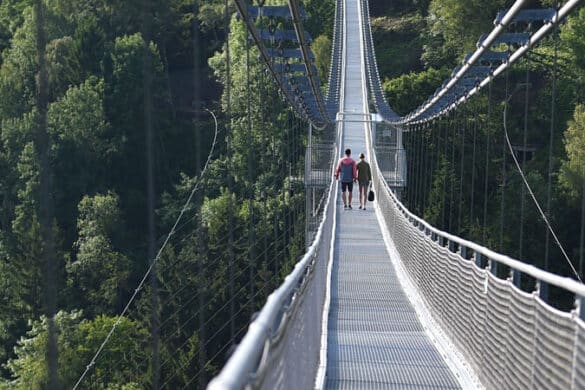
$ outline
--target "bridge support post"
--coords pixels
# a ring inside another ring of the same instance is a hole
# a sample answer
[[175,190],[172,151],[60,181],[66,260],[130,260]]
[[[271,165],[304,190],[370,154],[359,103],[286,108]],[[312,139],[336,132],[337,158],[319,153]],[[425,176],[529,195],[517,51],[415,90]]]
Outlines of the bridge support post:
[[460,248],[459,252],[461,257],[465,259],[467,259],[468,252],[468,248],[464,246],[460,246]]
[[543,302],[547,302],[548,300],[548,285],[547,283],[543,281],[539,281],[539,297]]
[[520,289],[521,285],[521,275],[520,271],[516,270],[512,269],[514,270],[511,270],[511,278],[513,285]]
[[479,268],[481,268],[482,260],[482,254],[477,252],[474,253],[474,257],[475,265]]
[[497,277],[498,273],[498,263],[495,261],[491,259],[489,259],[489,267],[490,271],[493,275]]
[[440,246],[444,247],[445,245],[445,238],[443,236],[439,236],[438,238],[438,242]]
[[579,318],[583,321],[585,321],[585,296],[578,296],[577,299],[577,306]]

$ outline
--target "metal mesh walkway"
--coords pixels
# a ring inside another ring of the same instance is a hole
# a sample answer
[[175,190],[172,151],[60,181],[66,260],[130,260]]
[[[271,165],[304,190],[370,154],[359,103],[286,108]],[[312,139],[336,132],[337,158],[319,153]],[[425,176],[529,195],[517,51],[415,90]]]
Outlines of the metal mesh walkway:
[[[332,272],[330,309],[329,313],[326,382],[326,388],[338,389],[355,388],[399,388],[404,389],[459,388],[458,382],[424,331],[413,308],[402,290],[386,249],[376,215],[371,204],[365,211],[359,209],[357,184],[353,193],[353,210],[344,210],[341,200],[337,200],[337,225]],[[345,0],[345,62],[343,113],[347,121],[343,126],[342,150],[352,148],[354,158],[366,150],[365,127],[358,118],[366,118],[367,109],[364,88],[364,65],[360,45],[360,30],[358,7],[358,0]]]
[[390,261],[374,211],[369,209],[365,211],[356,209],[354,200],[354,209],[347,211],[338,203],[338,223],[332,273],[331,297],[328,332],[328,345],[327,388],[409,388],[459,388],[457,381],[425,333],[414,311],[400,285]]

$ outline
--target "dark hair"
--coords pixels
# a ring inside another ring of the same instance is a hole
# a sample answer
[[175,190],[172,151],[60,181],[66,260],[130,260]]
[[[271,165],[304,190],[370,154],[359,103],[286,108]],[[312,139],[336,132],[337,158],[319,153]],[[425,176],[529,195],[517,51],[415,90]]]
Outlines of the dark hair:
[[364,153],[360,153],[359,158],[361,159],[365,158],[365,157]]
[[345,151],[345,154],[349,156],[351,153],[351,149],[347,148]]

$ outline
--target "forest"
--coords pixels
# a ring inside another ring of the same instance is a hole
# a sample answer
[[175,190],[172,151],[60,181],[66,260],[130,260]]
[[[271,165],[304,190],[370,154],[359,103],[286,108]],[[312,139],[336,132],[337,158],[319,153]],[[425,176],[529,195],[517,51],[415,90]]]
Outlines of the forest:
[[[218,372],[255,314],[305,251],[305,196],[303,180],[307,125],[287,106],[251,43],[231,1],[209,0],[111,1],[105,0],[1,0],[0,13],[0,389],[74,388],[110,389],[201,388]],[[548,215],[582,276],[583,272],[582,218],[585,180],[585,9],[579,9],[529,56],[461,112],[405,136],[411,180],[402,197],[409,208],[439,227],[562,275],[572,275],[554,244],[545,245],[545,227],[531,204],[520,207],[520,178],[501,151],[503,146],[501,114],[505,98],[530,74],[530,92],[516,93],[510,115],[511,135],[521,144],[525,107],[530,112],[529,159],[524,147],[524,171],[544,205],[550,188]],[[504,0],[370,0],[378,64],[388,100],[395,111],[404,115],[422,103],[475,46],[478,36],[492,29],[492,16],[512,3]],[[335,0],[303,0],[322,85],[327,85]],[[501,203],[505,203],[508,222],[502,229]],[[446,144],[462,144],[465,152],[456,154]],[[534,7],[552,7],[552,1],[532,1]],[[518,247],[518,226],[526,226]],[[550,249],[550,261],[545,264],[542,254]],[[550,125],[556,129],[550,143]],[[277,0],[265,4],[286,4]]]

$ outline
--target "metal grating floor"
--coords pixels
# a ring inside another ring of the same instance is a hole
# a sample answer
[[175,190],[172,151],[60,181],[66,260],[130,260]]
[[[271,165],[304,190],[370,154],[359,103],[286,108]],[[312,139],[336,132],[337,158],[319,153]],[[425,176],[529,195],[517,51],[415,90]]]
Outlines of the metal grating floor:
[[355,208],[358,204],[354,200],[354,210],[344,210],[342,203],[338,201],[338,224],[332,273],[331,298],[328,332],[328,358],[326,380],[326,389],[449,389],[459,388],[459,384],[434,346],[425,333],[414,311],[401,288],[389,258],[374,211],[369,208],[365,211]]
[[[385,247],[381,232],[372,203],[368,205],[367,210],[359,210],[358,192],[355,184],[353,194],[352,210],[344,210],[341,199],[337,199],[337,226],[331,282],[331,297],[328,324],[327,366],[325,388],[330,389],[449,389],[460,388],[459,383],[425,332],[401,287]],[[363,62],[361,57],[358,0],[345,0],[346,54],[344,82],[343,112],[351,119],[343,124],[342,150],[350,147],[355,160],[361,151],[367,154],[364,124],[355,120],[367,110],[363,86]]]

